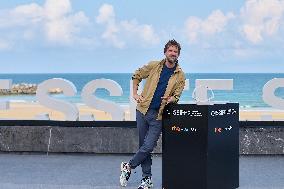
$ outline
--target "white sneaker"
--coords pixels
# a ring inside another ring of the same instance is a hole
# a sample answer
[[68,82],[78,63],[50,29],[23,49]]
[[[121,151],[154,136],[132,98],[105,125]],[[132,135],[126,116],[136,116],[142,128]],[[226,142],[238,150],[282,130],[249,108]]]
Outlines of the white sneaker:
[[130,164],[126,162],[122,162],[121,165],[121,169],[120,182],[121,186],[125,187],[126,186],[131,174],[131,171]]
[[153,188],[153,183],[151,177],[145,176],[147,177],[145,177],[141,180],[141,184],[139,185],[138,189],[148,189]]

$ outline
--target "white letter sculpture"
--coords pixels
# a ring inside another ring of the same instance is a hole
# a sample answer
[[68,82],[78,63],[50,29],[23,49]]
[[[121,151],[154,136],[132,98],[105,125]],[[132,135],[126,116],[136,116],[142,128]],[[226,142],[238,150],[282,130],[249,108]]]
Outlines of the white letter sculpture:
[[195,99],[197,104],[209,104],[212,97],[210,98],[208,98],[207,93],[208,90],[232,90],[233,88],[233,79],[197,79],[195,83],[195,89],[193,93],[195,92]]
[[52,109],[62,112],[65,114],[65,120],[70,121],[77,121],[79,116],[79,112],[77,107],[74,104],[62,101],[51,97],[49,94],[48,90],[54,88],[58,88],[62,89],[64,95],[69,96],[74,96],[77,92],[77,90],[73,83],[65,79],[59,78],[54,78],[45,81],[39,84],[36,93],[36,97],[40,104],[49,108]]
[[[4,80],[0,80],[0,89],[11,89],[12,84],[12,80],[10,79],[2,79]],[[0,102],[0,110],[5,110],[9,109],[9,105],[10,105],[9,101],[4,101]]]
[[284,78],[274,78],[266,83],[263,88],[263,98],[264,102],[271,106],[275,108],[284,110],[284,101],[283,99],[278,97],[274,94],[276,89],[282,87],[284,87]]
[[107,90],[110,92],[110,96],[120,96],[124,93],[120,85],[116,82],[112,80],[108,79],[97,79],[92,81],[91,81],[84,86],[81,96],[85,104],[98,110],[101,110],[106,112],[110,112],[112,117],[112,121],[122,121],[124,118],[124,112],[123,108],[113,102],[105,100],[100,99],[94,96],[93,94],[98,88],[102,88]]

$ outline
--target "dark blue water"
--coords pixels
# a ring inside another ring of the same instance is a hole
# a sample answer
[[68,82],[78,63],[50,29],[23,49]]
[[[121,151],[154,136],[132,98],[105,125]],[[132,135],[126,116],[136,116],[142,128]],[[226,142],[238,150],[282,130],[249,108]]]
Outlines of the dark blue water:
[[[284,73],[234,73],[189,73],[185,75],[190,82],[190,91],[184,91],[181,97],[182,102],[192,101],[192,94],[195,84],[196,79],[234,79],[234,89],[231,91],[214,91],[214,100],[219,101],[239,102],[241,107],[253,108],[258,107],[270,107],[262,101],[262,90],[265,83],[274,78],[284,78]],[[80,95],[83,88],[87,83],[93,80],[102,78],[114,80],[123,88],[123,95],[119,97],[110,97],[108,91],[104,89],[99,89],[94,93],[97,97],[116,102],[116,103],[125,104],[129,103],[129,85],[132,73],[120,73],[89,73],[91,74],[85,73],[84,74],[78,73],[72,73],[68,74],[0,74],[0,79],[13,79],[13,84],[20,83],[33,83],[38,84],[48,79],[55,78],[63,78],[69,80],[77,87],[77,95],[72,97],[67,97],[61,94],[59,95],[53,95],[59,99],[63,99],[70,102],[77,103],[83,103]],[[35,95],[14,95],[12,96],[1,96],[0,99],[35,101]],[[275,95],[284,98],[284,88],[280,88],[276,90]],[[209,96],[211,95],[209,91]]]

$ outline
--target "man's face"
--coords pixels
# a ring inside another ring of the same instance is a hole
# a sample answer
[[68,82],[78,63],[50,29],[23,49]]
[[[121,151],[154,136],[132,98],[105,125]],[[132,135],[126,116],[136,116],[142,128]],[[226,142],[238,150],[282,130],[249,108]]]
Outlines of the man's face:
[[168,62],[173,64],[174,63],[175,63],[179,56],[178,53],[178,48],[175,46],[170,46],[165,53],[166,58],[168,61]]

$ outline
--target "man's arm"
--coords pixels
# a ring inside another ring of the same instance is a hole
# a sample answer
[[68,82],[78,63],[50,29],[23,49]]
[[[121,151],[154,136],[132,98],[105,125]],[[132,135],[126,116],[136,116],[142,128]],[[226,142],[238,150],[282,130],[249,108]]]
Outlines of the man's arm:
[[161,97],[162,99],[167,101],[167,105],[169,103],[176,103],[178,102],[182,92],[185,86],[185,77],[183,73],[182,78],[176,85],[177,85],[172,95],[173,96]]
[[143,101],[143,96],[137,94],[138,89],[138,85],[134,84],[134,81],[133,84],[133,97],[136,102],[139,103]]
[[183,90],[185,86],[185,77],[183,77],[183,79],[179,82],[178,83],[176,88],[172,96],[173,96],[174,99],[173,100],[174,103],[177,103],[178,102]]
[[143,67],[137,69],[134,73],[132,77],[133,83],[133,87],[134,85],[139,86],[139,84],[142,80],[143,79],[147,78],[149,75],[152,68],[153,68],[156,63],[157,62],[152,62],[148,63],[149,64],[143,66]]
[[149,75],[151,70],[156,63],[157,62],[152,62],[148,63],[149,64],[143,66],[143,67],[137,69],[133,75],[132,77],[133,83],[133,97],[139,104],[143,99],[143,97],[137,94],[139,84],[142,80],[143,79],[147,78]]

